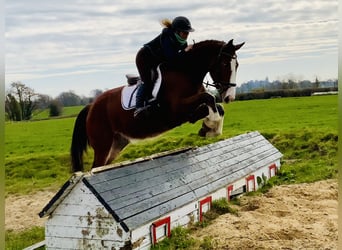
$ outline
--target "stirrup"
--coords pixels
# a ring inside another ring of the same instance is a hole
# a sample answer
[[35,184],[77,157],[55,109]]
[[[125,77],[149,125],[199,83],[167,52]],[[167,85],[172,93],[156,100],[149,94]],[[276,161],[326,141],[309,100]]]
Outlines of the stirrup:
[[138,117],[139,116],[147,111],[150,106],[151,105],[145,105],[147,106],[136,108],[136,110],[134,112],[134,118]]

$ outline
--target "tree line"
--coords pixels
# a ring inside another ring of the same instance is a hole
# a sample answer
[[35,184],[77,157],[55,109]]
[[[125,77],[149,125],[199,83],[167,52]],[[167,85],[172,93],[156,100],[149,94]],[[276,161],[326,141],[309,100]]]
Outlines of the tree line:
[[31,88],[20,82],[12,82],[9,89],[6,91],[5,102],[5,108],[6,120],[16,121],[31,120],[34,111],[43,110],[49,109],[49,113],[51,117],[61,115],[63,107],[85,105],[91,102],[95,98],[103,92],[102,90],[96,89],[91,92],[93,96],[89,97],[81,97],[75,94],[73,91],[63,92],[55,98],[49,96],[44,94],[37,93]]
[[238,86],[236,92],[238,94],[258,92],[268,91],[285,90],[293,90],[308,89],[333,88],[337,88],[338,84],[337,79],[331,80],[320,81],[316,77],[315,81],[303,80],[299,81],[294,79],[282,80],[269,81],[267,76],[265,80],[252,80],[242,84],[239,88]]
[[325,92],[338,91],[338,83],[337,79],[331,80],[319,81],[317,78],[312,82],[308,80],[298,81],[292,79],[280,81],[280,80],[270,82],[267,77],[265,80],[250,81],[242,84],[240,87],[237,87],[236,94],[236,100],[266,99],[270,98],[281,97],[291,97],[310,96],[314,93],[319,92]]
[[[37,93],[31,88],[20,82],[12,82],[9,89],[6,94],[5,101],[5,106],[6,120],[19,121],[31,119],[34,111],[49,109],[49,113],[51,117],[56,116],[60,116],[64,107],[86,105],[90,103],[99,95],[103,93],[103,90],[97,89],[91,90],[91,97],[81,97],[75,94],[73,91],[63,92],[54,99],[47,95]],[[314,92],[327,91],[337,91],[338,87],[337,79],[335,80],[319,81],[317,79],[313,82],[307,80],[301,81],[290,80],[280,81],[279,80],[271,82],[267,78],[264,80],[251,81],[244,83],[239,87],[237,87],[237,94],[236,99],[239,100],[260,99],[264,99],[276,97],[305,96],[310,95]]]

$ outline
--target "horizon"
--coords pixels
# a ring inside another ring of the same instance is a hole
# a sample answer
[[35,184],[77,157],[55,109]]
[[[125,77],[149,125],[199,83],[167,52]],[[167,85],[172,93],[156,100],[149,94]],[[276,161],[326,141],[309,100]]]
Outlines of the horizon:
[[[289,79],[277,80],[269,81],[267,78],[263,80],[254,79],[256,80],[250,80],[246,82],[241,83],[238,87],[237,85],[237,92],[243,85],[247,85],[251,83],[255,84],[266,83],[271,84],[281,82],[287,82],[291,80],[297,83],[308,82],[313,83],[316,81],[311,81],[306,79],[300,80]],[[51,96],[45,93],[40,93],[33,91],[36,93],[34,94],[43,95],[47,95],[53,99],[57,98],[58,97],[63,93],[73,93],[81,98],[92,98],[94,97],[94,93],[92,93],[96,90],[99,90],[103,92],[109,89],[93,89],[91,90],[90,90],[88,95],[80,95],[76,93],[72,90],[65,90],[60,92],[55,96]],[[337,82],[338,84],[338,78],[334,79],[329,79],[318,81],[321,83]],[[31,87],[23,83],[25,86],[31,88]],[[294,89],[303,89],[300,87],[298,87]],[[209,86],[209,88],[207,89],[213,88]],[[324,87],[319,87],[322,88],[326,88]],[[203,84],[205,85],[205,81]],[[267,86],[268,85],[264,86],[267,87]]]

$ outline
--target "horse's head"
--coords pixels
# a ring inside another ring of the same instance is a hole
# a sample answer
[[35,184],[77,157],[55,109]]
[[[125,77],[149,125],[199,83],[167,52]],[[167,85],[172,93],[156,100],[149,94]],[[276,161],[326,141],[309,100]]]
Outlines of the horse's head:
[[233,45],[233,39],[228,42],[229,43],[224,43],[220,50],[217,58],[211,67],[209,72],[214,82],[215,87],[218,91],[223,102],[227,103],[235,99],[236,77],[236,73],[238,66],[236,51],[241,48],[244,44],[244,42],[237,45]]

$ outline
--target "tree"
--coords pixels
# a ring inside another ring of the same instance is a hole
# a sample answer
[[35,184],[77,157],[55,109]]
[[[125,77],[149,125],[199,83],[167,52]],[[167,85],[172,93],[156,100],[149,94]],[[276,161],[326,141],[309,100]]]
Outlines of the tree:
[[315,81],[313,85],[314,88],[319,88],[320,87],[320,83],[317,77],[316,77]]
[[56,98],[64,107],[71,106],[77,106],[81,105],[81,98],[72,91],[68,91],[70,92],[63,92]]
[[47,109],[50,105],[51,101],[52,103],[52,98],[50,96],[42,94],[37,94],[36,107],[41,110]]
[[63,108],[61,103],[57,100],[56,99],[52,101],[51,100],[49,107],[49,113],[50,117],[54,117],[59,116],[61,115],[62,111]]
[[91,98],[92,96],[94,100],[95,99],[104,92],[102,91],[104,90],[97,89],[95,89],[91,91]]
[[95,89],[91,91],[91,95],[88,99],[88,102],[87,103],[83,103],[85,104],[92,103],[97,97],[101,95],[104,91],[99,89]]
[[6,97],[6,112],[9,119],[20,120],[28,120],[31,118],[33,110],[35,109],[36,105],[35,99],[37,95],[34,90],[26,86],[20,82],[13,82],[9,91]]
[[22,115],[19,103],[18,102],[15,98],[14,96],[9,93],[9,94],[6,95],[5,104],[5,112],[7,116],[7,119],[14,121],[19,121],[22,119]]

